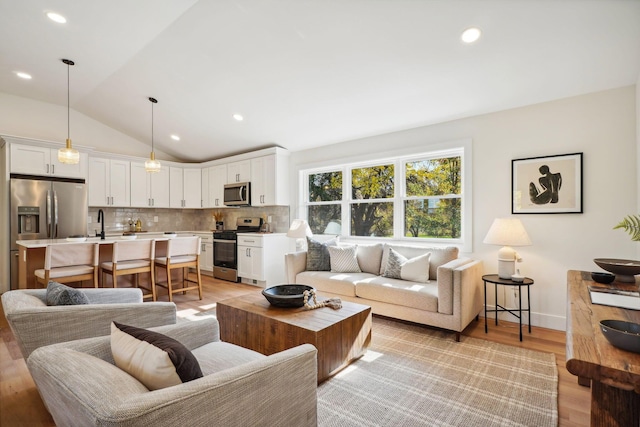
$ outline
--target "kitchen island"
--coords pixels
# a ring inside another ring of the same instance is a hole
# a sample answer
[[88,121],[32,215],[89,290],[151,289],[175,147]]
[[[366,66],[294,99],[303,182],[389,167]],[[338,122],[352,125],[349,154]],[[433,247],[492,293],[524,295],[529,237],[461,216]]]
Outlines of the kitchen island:
[[[44,268],[45,250],[48,245],[61,245],[82,243],[87,244],[100,244],[99,257],[100,263],[111,260],[113,243],[117,241],[124,241],[122,233],[117,234],[107,234],[103,240],[99,237],[88,237],[84,242],[70,241],[66,239],[50,239],[18,240],[16,243],[18,247],[18,289],[36,288],[38,287],[34,273],[38,269]],[[166,241],[173,237],[165,235],[163,232],[147,232],[136,234],[136,240],[156,240],[156,256],[166,256]],[[200,232],[177,232],[178,237],[195,235]]]

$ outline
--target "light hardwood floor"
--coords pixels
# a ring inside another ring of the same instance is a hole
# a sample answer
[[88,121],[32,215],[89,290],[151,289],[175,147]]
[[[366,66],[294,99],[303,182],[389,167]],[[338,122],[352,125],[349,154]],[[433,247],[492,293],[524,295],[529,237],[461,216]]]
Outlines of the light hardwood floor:
[[[565,369],[565,332],[533,327],[531,335],[524,331],[524,342],[518,342],[518,324],[501,321],[499,325],[489,323],[489,334],[484,334],[484,318],[477,322],[473,321],[463,334],[508,345],[526,348],[555,354],[559,373],[559,427],[589,426],[590,390],[577,384],[577,379]],[[53,422],[41,400],[12,334],[2,313],[0,320],[0,426],[6,427],[23,426],[54,426]],[[197,292],[189,292],[185,295],[177,294],[174,299],[178,307],[180,318],[214,308],[217,301],[255,291],[257,287],[217,280],[203,275],[203,301],[197,300]],[[167,296],[161,291],[160,300],[167,301]]]

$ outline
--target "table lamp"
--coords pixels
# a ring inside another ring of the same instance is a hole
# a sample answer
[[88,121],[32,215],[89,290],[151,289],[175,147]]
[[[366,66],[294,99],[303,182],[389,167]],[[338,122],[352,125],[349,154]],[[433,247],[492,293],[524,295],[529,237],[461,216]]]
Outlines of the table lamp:
[[530,239],[523,225],[519,219],[515,218],[496,218],[493,222],[483,242],[482,243],[503,246],[498,252],[498,276],[502,279],[510,279],[515,272],[515,261],[519,261],[523,260],[511,246],[526,246],[532,244]]
[[305,250],[306,242],[306,237],[314,236],[306,220],[300,219],[294,219],[287,233],[287,236],[296,239],[296,251],[301,251]]

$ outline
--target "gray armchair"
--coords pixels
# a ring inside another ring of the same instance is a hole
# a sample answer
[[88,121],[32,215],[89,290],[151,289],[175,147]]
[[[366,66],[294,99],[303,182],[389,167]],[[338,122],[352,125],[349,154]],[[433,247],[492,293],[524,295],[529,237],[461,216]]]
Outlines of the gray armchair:
[[1,296],[4,313],[25,360],[37,347],[78,339],[109,335],[111,322],[115,320],[122,323],[144,328],[166,325],[176,323],[176,307],[174,303],[164,302],[143,303],[142,290],[135,288],[89,288],[83,290],[91,303],[83,305],[47,306],[45,301],[46,289],[29,289],[8,291]]
[[57,425],[72,426],[176,426],[180,425],[240,427],[249,426],[293,426],[300,427],[317,425],[317,352],[314,346],[306,344],[268,356],[231,344],[219,341],[218,322],[214,317],[202,320],[182,322],[152,329],[178,340],[190,350],[198,360],[204,376],[189,382],[157,390],[150,391],[133,377],[116,367],[112,356],[109,337],[100,337],[62,343],[36,349],[27,360],[28,367],[46,406]]

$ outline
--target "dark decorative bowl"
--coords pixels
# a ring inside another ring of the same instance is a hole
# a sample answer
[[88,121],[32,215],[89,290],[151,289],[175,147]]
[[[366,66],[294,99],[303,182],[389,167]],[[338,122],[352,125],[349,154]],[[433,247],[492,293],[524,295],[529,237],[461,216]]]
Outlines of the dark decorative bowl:
[[593,260],[598,266],[607,271],[616,275],[616,280],[629,283],[635,283],[635,275],[640,274],[640,261],[619,259],[598,258]]
[[304,291],[310,291],[314,289],[313,287],[307,285],[295,284],[284,284],[271,287],[263,290],[262,293],[271,305],[278,307],[302,307],[304,304]]
[[621,349],[636,353],[640,353],[640,324],[617,320],[604,320],[600,322],[600,327],[605,337],[612,345]]
[[592,279],[596,282],[604,284],[608,284],[613,282],[616,276],[614,274],[599,272],[592,272],[591,275]]

